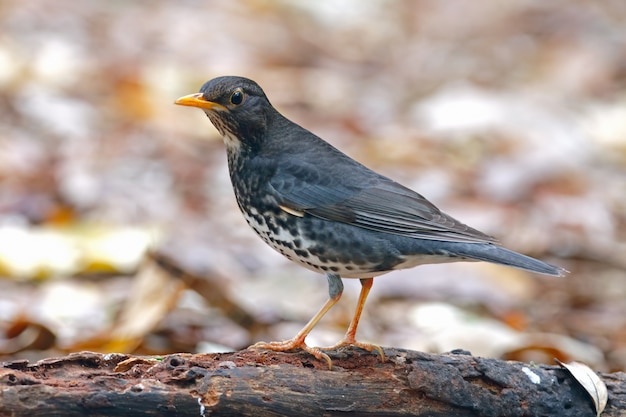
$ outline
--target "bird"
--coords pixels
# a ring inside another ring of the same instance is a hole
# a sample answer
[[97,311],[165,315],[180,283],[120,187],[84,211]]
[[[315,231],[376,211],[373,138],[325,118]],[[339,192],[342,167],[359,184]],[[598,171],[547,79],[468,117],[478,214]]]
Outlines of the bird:
[[[384,362],[385,354],[381,346],[356,340],[357,327],[374,278],[386,273],[425,264],[461,261],[483,261],[552,276],[563,276],[569,271],[502,247],[495,239],[444,213],[422,195],[366,167],[308,130],[288,119],[273,107],[262,88],[253,80],[237,76],[222,76],[207,81],[197,93],[186,95],[175,100],[175,104],[201,108],[222,137],[225,144],[230,178],[238,206],[250,227],[271,247],[289,259],[308,269],[325,274],[328,282],[329,298],[304,327],[291,339],[273,342],[257,342],[251,348],[283,352],[302,350],[327,363],[332,370],[332,362],[327,352],[343,347],[358,347],[371,352],[376,351]],[[339,300],[343,292],[343,278],[360,279],[361,288],[356,309],[343,339],[335,345],[327,348],[307,346],[305,339],[320,320]]]

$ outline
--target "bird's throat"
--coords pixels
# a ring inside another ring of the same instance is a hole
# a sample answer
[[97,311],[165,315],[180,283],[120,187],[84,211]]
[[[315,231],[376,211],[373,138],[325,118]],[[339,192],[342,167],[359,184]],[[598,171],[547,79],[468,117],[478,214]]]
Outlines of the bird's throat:
[[241,142],[236,136],[231,133],[227,131],[223,133],[222,132],[222,137],[227,149],[228,154],[229,153],[236,153],[240,151],[241,149]]
[[228,153],[234,152],[238,152],[241,147],[241,141],[236,135],[232,133],[222,118],[212,112],[205,112],[211,121],[222,137],[227,149]]

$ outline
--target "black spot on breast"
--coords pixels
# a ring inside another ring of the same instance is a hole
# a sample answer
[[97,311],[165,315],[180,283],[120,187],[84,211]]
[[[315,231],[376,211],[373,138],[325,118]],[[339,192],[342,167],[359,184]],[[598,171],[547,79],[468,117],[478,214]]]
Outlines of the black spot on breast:
[[309,248],[310,253],[316,256],[323,256],[326,251],[325,247],[318,245],[316,245]]
[[267,226],[270,232],[271,233],[275,235],[279,233],[279,227],[275,224],[272,222],[271,222],[267,224]]

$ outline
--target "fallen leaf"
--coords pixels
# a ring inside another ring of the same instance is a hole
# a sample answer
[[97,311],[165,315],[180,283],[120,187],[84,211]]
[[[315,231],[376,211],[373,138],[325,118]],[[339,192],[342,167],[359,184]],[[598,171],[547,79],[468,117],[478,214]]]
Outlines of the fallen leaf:
[[569,371],[569,372],[574,378],[588,393],[593,400],[597,415],[598,417],[605,408],[608,400],[608,391],[606,386],[604,383],[592,369],[586,365],[579,362],[570,362],[566,364],[555,359],[558,364]]

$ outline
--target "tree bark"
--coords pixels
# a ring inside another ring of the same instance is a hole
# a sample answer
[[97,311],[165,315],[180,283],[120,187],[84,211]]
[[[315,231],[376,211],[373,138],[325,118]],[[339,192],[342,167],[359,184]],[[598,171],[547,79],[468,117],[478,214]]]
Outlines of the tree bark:
[[[463,351],[439,355],[387,348],[385,363],[377,355],[354,349],[332,352],[333,370],[328,369],[326,362],[319,361],[305,353],[282,353],[248,350],[231,353],[203,354],[173,354],[157,359],[118,354],[76,353],[65,357],[45,359],[33,364],[23,360],[0,363],[0,416],[124,416],[139,415],[162,416],[422,416],[595,416],[592,400],[567,371],[557,366],[535,365],[474,357]],[[602,416],[617,416],[626,413],[626,373],[600,374],[609,389],[609,403]]]

